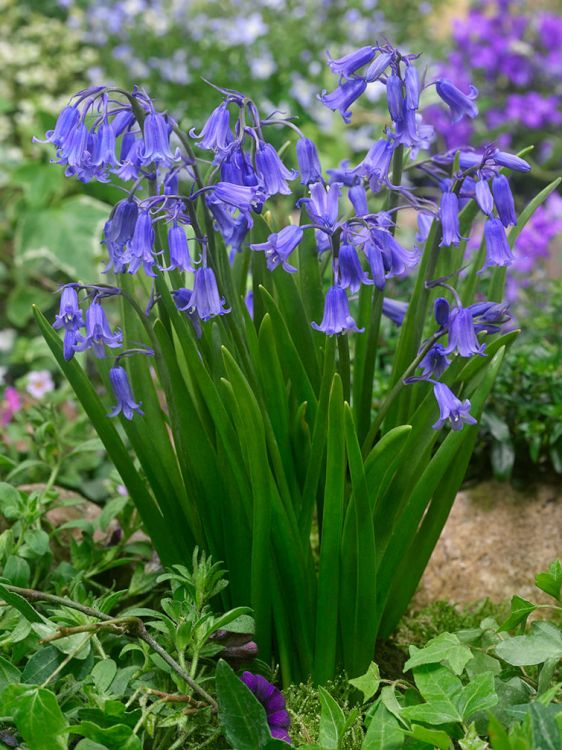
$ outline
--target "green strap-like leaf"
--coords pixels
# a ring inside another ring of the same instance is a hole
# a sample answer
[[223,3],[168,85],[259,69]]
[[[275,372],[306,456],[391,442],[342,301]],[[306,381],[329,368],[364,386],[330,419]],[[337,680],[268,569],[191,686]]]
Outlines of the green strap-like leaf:
[[322,683],[333,676],[336,663],[336,650],[338,631],[338,612],[336,604],[338,600],[340,583],[340,553],[344,514],[344,499],[346,466],[343,409],[343,396],[341,379],[336,372],[333,378],[329,404],[327,438],[326,479],[321,527],[320,557],[318,581],[318,596],[316,618],[316,631],[313,680]]

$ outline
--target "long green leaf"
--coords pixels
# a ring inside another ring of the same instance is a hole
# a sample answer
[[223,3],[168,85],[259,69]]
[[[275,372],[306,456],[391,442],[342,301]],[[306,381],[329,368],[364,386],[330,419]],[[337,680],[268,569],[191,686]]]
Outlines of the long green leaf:
[[345,473],[346,469],[343,412],[343,396],[341,379],[336,372],[333,379],[330,397],[327,436],[326,480],[321,528],[320,559],[318,581],[318,597],[316,617],[316,633],[313,678],[315,682],[322,683],[331,678],[334,673],[336,662],[336,650],[338,630],[338,613],[336,604],[338,600],[340,583],[340,552],[344,513]]
[[150,494],[134,465],[124,444],[112,423],[107,416],[107,412],[95,391],[88,377],[75,359],[68,361],[64,359],[62,343],[40,311],[34,307],[34,315],[43,336],[65,376],[73,388],[86,413],[90,419],[138,509],[146,529],[151,537],[163,562],[171,564],[182,560],[181,551],[167,533],[160,509]]
[[373,657],[373,646],[376,637],[377,613],[373,604],[376,600],[376,561],[375,538],[365,468],[350,407],[346,402],[344,409],[345,439],[351,478],[352,493],[346,510],[341,549],[341,571],[343,584],[340,593],[340,617],[344,666],[349,677],[354,677],[364,674]]
[[[411,580],[414,576],[409,569],[404,569],[401,563],[406,553],[414,541],[419,524],[429,503],[446,472],[450,471],[456,456],[463,446],[468,446],[473,433],[478,433],[477,425],[458,432],[452,432],[447,436],[423,472],[394,527],[383,559],[379,569],[379,592],[380,602],[385,605],[390,599],[389,592],[399,579],[399,585],[410,591],[410,598],[413,593],[412,588],[418,583]],[[486,369],[484,381],[472,397],[473,414],[479,415],[494,382],[505,353],[503,346],[496,354]],[[382,633],[388,633],[388,621],[394,622],[394,618],[387,618],[385,611],[384,629]],[[459,487],[465,473],[454,472]],[[399,599],[401,603],[409,601],[405,595]],[[398,603],[390,602],[391,607],[399,608]]]

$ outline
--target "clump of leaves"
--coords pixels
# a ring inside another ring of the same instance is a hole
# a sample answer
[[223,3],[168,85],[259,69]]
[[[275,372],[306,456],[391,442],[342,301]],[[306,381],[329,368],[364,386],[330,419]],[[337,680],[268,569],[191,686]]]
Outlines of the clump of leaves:
[[550,281],[545,295],[529,296],[528,303],[521,311],[519,323],[524,331],[506,357],[505,365],[499,374],[494,389],[483,416],[483,440],[475,453],[476,466],[489,461],[494,474],[501,479],[509,478],[515,470],[518,476],[529,475],[529,469],[535,467],[540,470],[562,473],[562,340],[559,329],[559,321],[562,315],[562,278]]
[[[535,604],[518,596],[512,598],[510,615],[501,625],[490,616],[455,633],[441,632],[423,646],[410,645],[403,678],[394,680],[382,679],[378,665],[373,662],[364,676],[348,681],[357,698],[350,701],[341,686],[315,690],[310,686],[300,686],[289,693],[289,703],[295,705],[297,717],[293,732],[294,747],[304,750],[399,750],[403,748],[438,748],[442,750],[532,750],[539,748],[558,750],[562,741],[562,683],[558,681],[558,667],[562,654],[562,630],[554,620],[535,620],[528,626],[528,616],[546,608],[560,620],[561,605],[562,565],[558,560],[536,578],[536,585],[555,600],[549,605]],[[246,722],[238,735],[229,734],[230,745],[237,750],[271,750],[270,740],[257,740],[252,744],[243,742],[250,725]],[[234,700],[237,688],[230,694],[227,690],[219,698],[219,707]],[[302,699],[302,708],[293,703],[295,697]],[[311,720],[308,726],[301,726],[304,718]],[[341,699],[333,698],[340,691]]]

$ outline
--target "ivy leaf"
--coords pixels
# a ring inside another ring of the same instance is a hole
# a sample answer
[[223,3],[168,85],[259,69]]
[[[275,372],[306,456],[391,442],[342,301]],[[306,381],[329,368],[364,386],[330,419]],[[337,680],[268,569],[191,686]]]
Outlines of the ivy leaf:
[[536,609],[536,605],[519,596],[516,595],[511,598],[511,612],[507,620],[503,623],[499,629],[499,631],[508,631],[514,629],[519,625],[525,623],[529,615]]
[[372,714],[368,729],[362,744],[361,750],[380,750],[381,747],[387,750],[401,750],[404,742],[404,732],[400,727],[397,720],[383,704],[381,700],[376,706]]
[[402,709],[401,715],[409,719],[437,725],[452,722],[460,722],[462,717],[457,705],[457,696],[462,692],[462,682],[449,669],[437,664],[427,664],[417,667],[414,671],[414,680],[420,693],[427,703],[419,705],[410,706]]
[[409,732],[407,730],[404,734],[441,750],[449,750],[452,746],[452,741],[448,734],[443,730],[433,729],[414,724]]
[[498,697],[495,691],[494,682],[494,675],[491,671],[481,673],[477,675],[463,688],[457,701],[457,705],[462,716],[463,721],[466,721],[478,712],[490,709],[498,703]]
[[500,642],[496,647],[496,655],[513,666],[523,666],[540,664],[551,658],[562,658],[562,634],[556,626],[548,622],[533,622],[531,626],[531,632],[527,635],[513,637]]
[[535,578],[535,585],[540,589],[554,598],[558,601],[560,601],[562,584],[562,562],[558,559],[549,565],[548,571],[539,573]]
[[380,673],[378,665],[372,661],[365,674],[359,677],[349,680],[349,684],[350,684],[361,692],[362,692],[364,702],[369,701],[376,693],[380,685]]
[[414,646],[410,646],[410,658],[404,666],[404,672],[410,669],[413,669],[421,665],[434,664],[446,662],[455,674],[461,674],[465,666],[472,657],[472,653],[470,649],[461,643],[457,635],[449,633],[443,633],[435,638],[431,639],[424,648],[419,649]]

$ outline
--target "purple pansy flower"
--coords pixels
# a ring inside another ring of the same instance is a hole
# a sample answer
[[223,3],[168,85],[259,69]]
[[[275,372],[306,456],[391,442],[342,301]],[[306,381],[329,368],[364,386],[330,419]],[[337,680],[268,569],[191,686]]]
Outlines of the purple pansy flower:
[[288,731],[290,724],[290,718],[286,706],[285,699],[281,691],[262,676],[258,674],[254,674],[246,671],[242,674],[241,679],[265,709],[266,716],[272,737],[281,740],[290,744],[291,740]]

